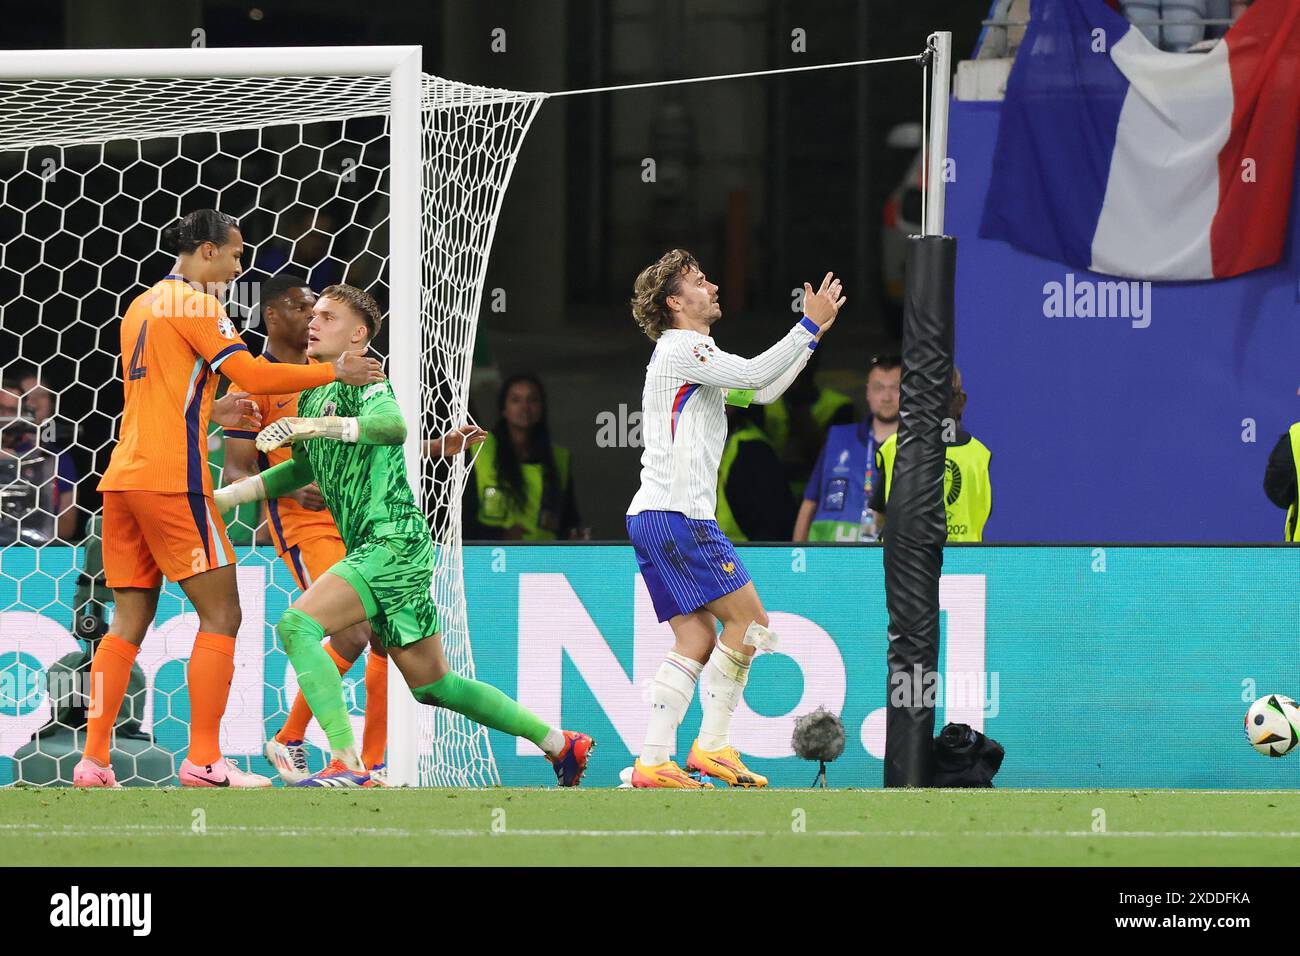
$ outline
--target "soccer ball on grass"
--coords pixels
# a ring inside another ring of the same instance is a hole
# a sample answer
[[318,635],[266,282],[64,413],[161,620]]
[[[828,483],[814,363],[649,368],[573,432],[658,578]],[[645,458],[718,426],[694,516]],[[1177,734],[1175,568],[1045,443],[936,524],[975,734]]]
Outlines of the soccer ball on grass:
[[1260,697],[1250,707],[1245,718],[1245,729],[1246,735],[1253,747],[1262,754],[1272,757],[1286,756],[1300,741],[1300,711],[1293,700],[1287,697],[1273,694]]

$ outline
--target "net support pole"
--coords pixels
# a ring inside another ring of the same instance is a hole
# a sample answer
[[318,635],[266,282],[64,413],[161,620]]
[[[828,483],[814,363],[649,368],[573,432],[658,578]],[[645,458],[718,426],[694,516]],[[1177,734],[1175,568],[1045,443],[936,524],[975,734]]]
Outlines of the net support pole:
[[924,159],[926,166],[926,213],[922,235],[944,235],[944,204],[945,192],[944,167],[946,163],[950,96],[951,32],[936,32],[929,37],[931,81],[929,111],[928,154]]
[[[408,429],[404,452],[407,475],[418,503],[422,500],[421,438],[422,434],[421,361],[422,348],[420,287],[421,251],[420,246],[422,125],[421,120],[421,48],[408,48],[391,70],[390,159],[390,246],[389,359],[388,374]],[[396,666],[388,667],[388,770],[390,786],[418,786],[418,705]]]
[[899,429],[891,479],[885,530],[884,563],[888,624],[886,738],[883,778],[884,787],[923,787],[932,786],[935,703],[942,686],[939,673],[940,641],[939,587],[947,529],[944,494],[946,462],[944,430],[951,426],[950,412],[954,338],[956,241],[943,234],[943,165],[947,150],[948,84],[950,33],[931,36],[932,99],[930,117],[925,235],[909,237],[906,266]]

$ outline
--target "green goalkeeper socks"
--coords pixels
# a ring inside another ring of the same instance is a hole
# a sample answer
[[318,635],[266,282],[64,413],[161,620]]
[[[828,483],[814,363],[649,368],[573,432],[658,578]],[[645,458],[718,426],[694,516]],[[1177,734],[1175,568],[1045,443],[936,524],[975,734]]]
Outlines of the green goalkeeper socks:
[[355,746],[354,736],[342,688],[342,679],[335,663],[322,645],[326,633],[320,624],[308,615],[291,607],[284,613],[277,626],[277,633],[296,674],[300,689],[329,742],[331,750],[336,754]]
[[436,682],[412,689],[413,696],[422,703],[443,707],[462,714],[474,721],[496,730],[526,739],[541,747],[551,729],[545,722],[492,685],[463,678],[452,671]]

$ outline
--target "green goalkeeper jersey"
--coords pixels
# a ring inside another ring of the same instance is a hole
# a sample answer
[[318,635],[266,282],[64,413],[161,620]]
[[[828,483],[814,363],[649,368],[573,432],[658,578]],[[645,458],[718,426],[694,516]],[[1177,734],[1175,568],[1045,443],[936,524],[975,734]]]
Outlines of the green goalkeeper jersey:
[[[402,445],[357,444],[318,439],[295,444],[294,457],[306,456],[318,487],[349,551],[368,541],[394,536],[428,536],[428,523],[417,505],[408,481]],[[355,386],[334,382],[302,392],[298,404],[298,416],[307,418],[337,416],[354,417],[401,414],[388,380],[364,386]]]

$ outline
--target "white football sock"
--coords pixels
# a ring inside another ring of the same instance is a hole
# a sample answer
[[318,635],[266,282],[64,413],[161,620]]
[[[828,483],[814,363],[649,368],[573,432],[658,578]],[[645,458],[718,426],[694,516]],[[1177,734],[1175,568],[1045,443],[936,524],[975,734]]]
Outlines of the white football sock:
[[752,657],[731,649],[718,641],[705,667],[705,674],[701,684],[701,695],[703,710],[698,746],[705,751],[716,751],[729,746],[729,729],[733,713],[742,697],[744,687],[748,679]]
[[676,750],[676,731],[686,712],[694,695],[696,684],[703,667],[700,663],[684,656],[670,652],[656,674],[651,689],[651,712],[640,760],[643,765],[652,766],[666,762]]
[[566,743],[563,731],[556,728],[551,728],[547,733],[540,747],[546,755],[551,758],[558,757],[560,753],[564,750]]

